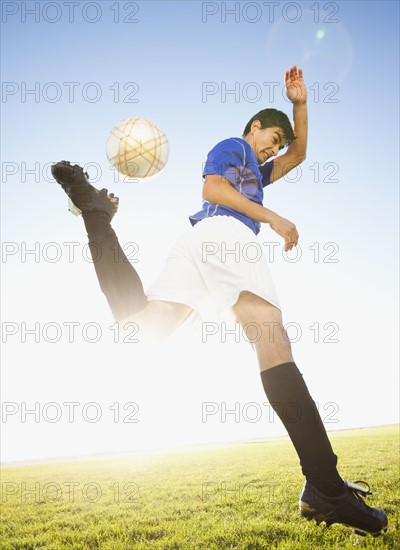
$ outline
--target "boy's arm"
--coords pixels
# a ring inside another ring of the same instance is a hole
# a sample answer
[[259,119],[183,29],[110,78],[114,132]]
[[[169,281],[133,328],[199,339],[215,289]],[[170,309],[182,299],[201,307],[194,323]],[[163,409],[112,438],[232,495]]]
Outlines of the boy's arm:
[[305,160],[306,156],[308,127],[307,102],[307,90],[303,78],[302,70],[293,66],[290,70],[286,72],[285,81],[287,97],[293,104],[294,131],[296,138],[289,146],[286,153],[274,159],[274,163],[270,179],[271,183],[281,178],[298,165]]
[[298,235],[296,227],[293,223],[280,216],[274,212],[255,202],[245,197],[231,185],[229,181],[219,175],[213,174],[205,176],[205,180],[203,188],[203,199],[211,203],[223,205],[244,213],[253,220],[266,223],[285,240],[285,251],[291,250],[298,242]]

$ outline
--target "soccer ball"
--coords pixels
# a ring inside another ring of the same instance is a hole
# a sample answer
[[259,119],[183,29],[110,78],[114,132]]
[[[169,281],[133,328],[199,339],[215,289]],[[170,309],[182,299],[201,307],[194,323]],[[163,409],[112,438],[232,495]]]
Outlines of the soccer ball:
[[138,117],[136,118],[129,118],[122,121],[113,128],[109,136],[106,147],[107,155],[110,162],[120,173],[131,178],[146,178],[152,176],[160,171],[167,163],[169,151],[169,145],[168,140],[163,131],[155,123],[143,118]]

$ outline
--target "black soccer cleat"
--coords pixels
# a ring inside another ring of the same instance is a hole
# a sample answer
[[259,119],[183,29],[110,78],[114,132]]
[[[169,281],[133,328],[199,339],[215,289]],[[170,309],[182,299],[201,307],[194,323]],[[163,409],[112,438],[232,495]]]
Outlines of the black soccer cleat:
[[88,180],[89,176],[78,164],[72,165],[67,161],[61,161],[51,166],[51,171],[54,178],[61,186],[76,207],[84,213],[87,212],[99,211],[107,213],[112,220],[118,208],[119,199],[112,193],[108,194],[107,189],[98,190],[90,184]]
[[[368,489],[344,480],[343,494],[336,497],[329,497],[322,494],[307,480],[300,495],[299,508],[302,516],[309,520],[314,519],[318,525],[325,520],[327,528],[334,523],[339,523],[354,528],[356,534],[364,536],[369,533],[376,537],[387,530],[388,521],[385,512],[381,509],[369,507],[362,498],[373,493]],[[355,483],[365,483],[366,482],[359,481]]]

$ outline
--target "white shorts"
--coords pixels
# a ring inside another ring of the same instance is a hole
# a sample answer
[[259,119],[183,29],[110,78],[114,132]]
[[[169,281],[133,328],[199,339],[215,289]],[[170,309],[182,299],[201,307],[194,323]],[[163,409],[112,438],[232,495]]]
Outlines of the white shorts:
[[148,301],[158,300],[188,304],[201,318],[208,317],[215,311],[220,319],[234,319],[231,310],[232,306],[236,303],[241,292],[248,291],[261,297],[280,309],[278,296],[269,270],[269,266],[260,242],[252,231],[240,221],[230,216],[214,216],[200,221],[186,232],[176,241],[167,257],[163,272],[147,291]]

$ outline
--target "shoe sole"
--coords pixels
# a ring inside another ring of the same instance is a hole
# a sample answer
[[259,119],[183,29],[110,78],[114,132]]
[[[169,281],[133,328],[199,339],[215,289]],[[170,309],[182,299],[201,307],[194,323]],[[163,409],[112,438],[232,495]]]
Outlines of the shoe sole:
[[370,534],[374,537],[378,537],[387,531],[387,526],[383,528],[377,532],[372,532],[363,530],[358,528],[354,528],[354,526],[341,522],[337,519],[333,511],[325,513],[319,512],[314,508],[312,508],[307,502],[300,501],[299,505],[301,516],[308,520],[307,521],[315,520],[317,525],[321,525],[321,522],[325,522],[328,529],[333,523],[338,523],[344,525],[353,529],[356,534],[363,536]]
[[[75,207],[81,212],[85,211],[89,212],[93,210],[98,210],[106,212],[112,218],[118,210],[119,200],[113,193],[108,194],[108,190],[104,188],[99,190],[93,187],[88,180],[88,175],[84,172],[82,167],[76,164],[72,166],[69,161],[61,161],[51,166],[51,171],[54,178],[62,188],[70,199]],[[74,189],[82,186],[86,186],[93,189],[90,191],[96,194],[93,198],[93,209],[89,203],[86,207],[82,208],[75,204],[71,195]],[[104,203],[100,204],[103,199]]]
[[[88,181],[85,179],[85,175],[82,167],[76,164],[72,166],[69,161],[61,161],[51,166],[51,171],[54,178],[64,189],[73,185],[90,185]],[[77,182],[77,175],[82,180]]]

